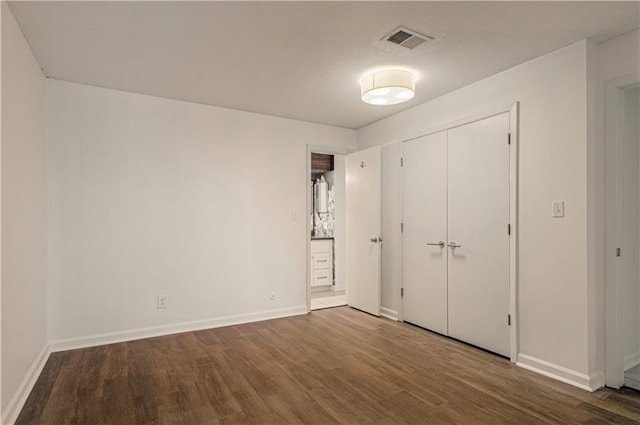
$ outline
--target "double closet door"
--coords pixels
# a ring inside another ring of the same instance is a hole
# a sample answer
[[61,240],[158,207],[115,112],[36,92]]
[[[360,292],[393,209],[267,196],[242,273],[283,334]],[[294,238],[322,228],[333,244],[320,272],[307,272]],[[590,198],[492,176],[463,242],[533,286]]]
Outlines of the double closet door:
[[507,142],[509,130],[509,112],[410,141],[403,145],[404,166],[403,171],[403,320],[505,356],[510,354],[509,311],[509,146]]

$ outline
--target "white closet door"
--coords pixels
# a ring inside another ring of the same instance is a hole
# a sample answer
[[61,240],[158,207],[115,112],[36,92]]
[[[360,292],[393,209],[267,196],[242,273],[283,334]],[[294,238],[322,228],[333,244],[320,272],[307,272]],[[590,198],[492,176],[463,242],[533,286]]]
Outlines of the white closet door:
[[403,240],[403,320],[442,334],[447,334],[447,243],[447,135],[445,131],[405,143],[403,147],[403,221],[404,225]]
[[509,237],[506,230],[509,220],[509,147],[507,143],[509,128],[509,113],[499,115],[449,130],[448,137],[448,245],[459,244],[456,248],[448,247],[448,281],[449,335],[456,338],[505,356],[510,354],[510,339],[507,318],[509,310]]
[[380,274],[381,220],[381,164],[380,147],[375,147],[351,154],[346,157],[346,211],[347,225],[346,229],[347,251],[347,302],[350,306],[374,315],[380,316],[381,278]]

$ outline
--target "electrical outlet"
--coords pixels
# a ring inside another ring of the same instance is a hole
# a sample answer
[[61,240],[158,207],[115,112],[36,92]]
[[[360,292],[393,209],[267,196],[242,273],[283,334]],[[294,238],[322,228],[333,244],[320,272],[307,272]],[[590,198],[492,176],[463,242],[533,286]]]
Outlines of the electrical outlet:
[[157,298],[157,309],[166,309],[167,307],[167,297],[165,296],[158,295]]
[[269,300],[273,301],[274,300],[276,299],[276,294],[274,293],[270,293],[269,296]]
[[559,200],[557,201],[553,201],[552,204],[552,217],[555,218],[559,218],[564,217],[565,214],[564,209],[564,201]]

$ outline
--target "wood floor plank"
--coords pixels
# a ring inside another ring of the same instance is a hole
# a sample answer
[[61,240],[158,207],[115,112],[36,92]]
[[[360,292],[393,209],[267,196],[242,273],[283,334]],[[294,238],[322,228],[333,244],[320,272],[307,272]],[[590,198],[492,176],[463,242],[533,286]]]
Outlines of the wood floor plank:
[[520,368],[505,359],[410,325],[374,317],[347,307],[315,311],[308,315],[179,334],[52,354],[19,416],[16,425],[101,424],[130,425],[341,424],[345,425],[454,424],[622,424],[640,423],[640,396],[635,391],[606,389],[590,393]]

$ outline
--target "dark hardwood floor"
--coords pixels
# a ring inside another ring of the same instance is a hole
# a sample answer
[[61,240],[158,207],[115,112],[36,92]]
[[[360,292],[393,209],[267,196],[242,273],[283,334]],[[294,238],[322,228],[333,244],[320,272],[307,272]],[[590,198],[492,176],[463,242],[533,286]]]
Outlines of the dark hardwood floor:
[[114,424],[494,424],[631,424],[640,420],[640,395],[629,390],[615,391],[606,389],[590,393],[519,368],[504,359],[406,324],[376,318],[346,307],[316,311],[308,315],[155,338],[52,354],[16,424]]

